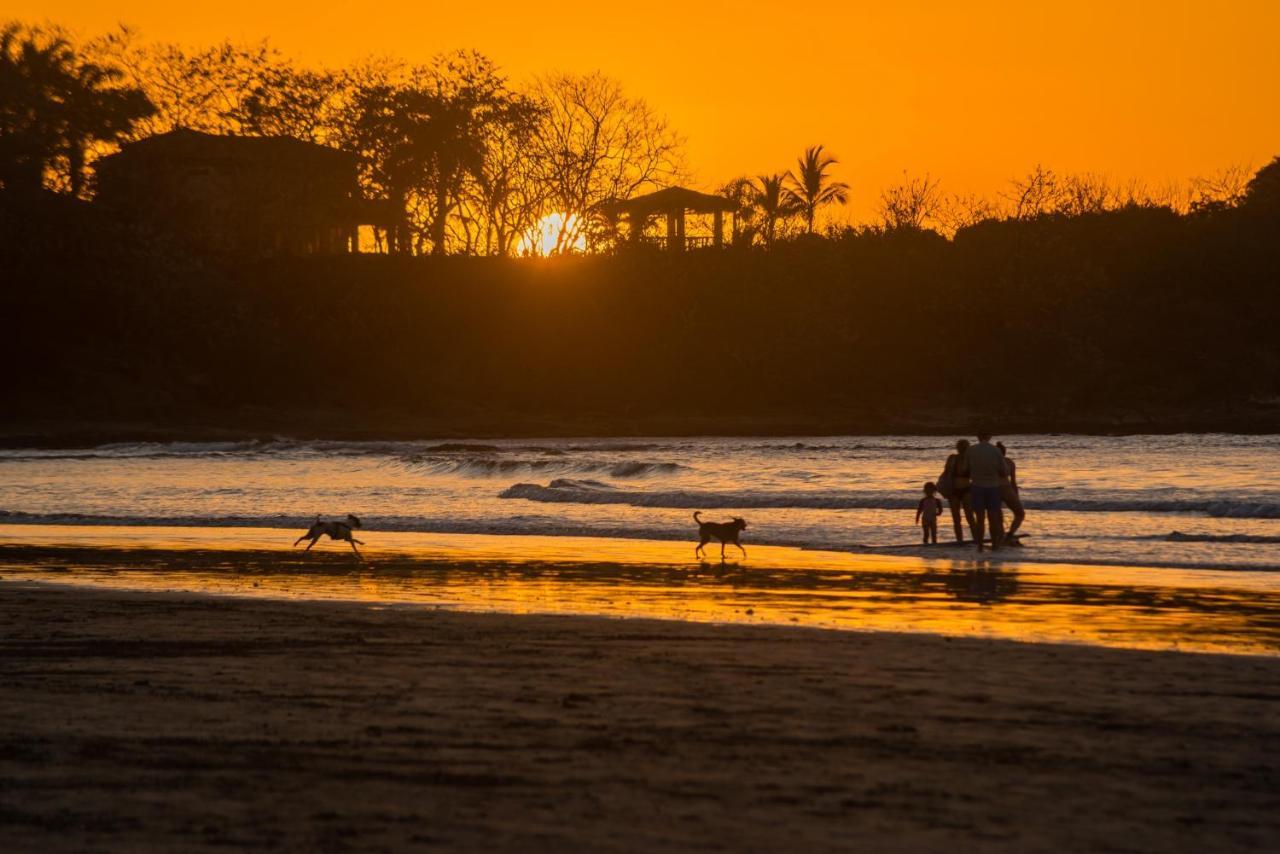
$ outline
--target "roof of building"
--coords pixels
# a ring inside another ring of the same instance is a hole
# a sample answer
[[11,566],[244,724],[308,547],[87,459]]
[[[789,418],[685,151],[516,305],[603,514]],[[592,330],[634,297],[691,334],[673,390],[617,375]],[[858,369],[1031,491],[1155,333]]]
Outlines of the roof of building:
[[698,213],[731,212],[737,210],[737,205],[731,200],[719,195],[704,193],[683,187],[669,187],[652,193],[623,200],[614,200],[601,206],[612,212],[645,215],[673,212],[684,210]]
[[350,153],[326,146],[289,137],[225,135],[211,134],[179,127],[173,131],[148,137],[123,145],[120,151],[103,158],[101,162],[156,158],[163,159],[176,158],[206,160],[249,160],[306,159],[311,162],[326,161],[336,165],[353,163],[355,158]]

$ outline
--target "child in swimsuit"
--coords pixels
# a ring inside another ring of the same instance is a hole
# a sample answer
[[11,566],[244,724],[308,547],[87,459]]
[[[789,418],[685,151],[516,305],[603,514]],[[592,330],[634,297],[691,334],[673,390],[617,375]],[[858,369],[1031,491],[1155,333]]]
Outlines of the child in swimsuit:
[[936,495],[937,487],[935,483],[929,482],[924,485],[924,496],[917,506],[916,523],[922,526],[924,544],[937,544],[938,529],[937,520],[942,511],[942,503]]

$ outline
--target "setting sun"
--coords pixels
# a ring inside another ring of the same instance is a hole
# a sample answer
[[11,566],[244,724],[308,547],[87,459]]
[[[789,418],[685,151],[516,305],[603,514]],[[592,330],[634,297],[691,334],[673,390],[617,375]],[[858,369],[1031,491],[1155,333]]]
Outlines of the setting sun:
[[421,64],[440,52],[464,47],[485,53],[518,85],[548,73],[602,71],[666,116],[686,140],[687,164],[700,189],[711,190],[734,177],[786,170],[804,146],[821,142],[840,158],[840,177],[854,188],[848,205],[826,215],[858,220],[874,217],[879,190],[898,181],[904,169],[934,175],[948,192],[995,195],[1038,163],[1060,171],[1091,172],[1163,186],[1235,165],[1258,168],[1273,155],[1267,141],[1280,135],[1280,112],[1266,108],[1280,73],[1280,59],[1270,44],[1280,22],[1280,6],[1269,0],[1236,0],[1226,3],[1117,3],[1098,0],[1029,4],[998,0],[975,4],[816,3],[810,9],[816,25],[802,60],[776,62],[767,73],[753,73],[743,60],[757,51],[788,55],[787,12],[765,1],[694,4],[680,10],[679,23],[645,38],[626,37],[633,26],[657,24],[631,7],[606,8],[576,0],[561,4],[554,15],[529,16],[522,5],[503,1],[481,16],[465,5],[392,1],[383,14],[353,15],[348,4],[272,4],[227,0],[212,8],[179,10],[157,0],[15,0],[4,5],[9,16],[61,21],[90,36],[122,23],[136,27],[143,39],[201,46],[222,40],[253,42],[263,37],[303,63],[342,66],[370,56],[397,55]]
[[578,218],[575,214],[567,216],[560,212],[554,212],[543,217],[539,224],[522,238],[519,245],[519,254],[548,256],[557,252],[581,252],[587,249],[586,236],[578,228]]

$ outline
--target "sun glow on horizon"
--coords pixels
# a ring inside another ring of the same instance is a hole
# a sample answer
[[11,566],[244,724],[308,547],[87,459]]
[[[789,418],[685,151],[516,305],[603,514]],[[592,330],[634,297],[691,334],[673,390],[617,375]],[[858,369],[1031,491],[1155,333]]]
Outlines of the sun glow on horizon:
[[1119,182],[1136,181],[1156,190],[1237,166],[1258,169],[1279,152],[1280,112],[1272,108],[1280,58],[1271,45],[1280,26],[1280,4],[1273,0],[1228,0],[1224,3],[1088,0],[886,3],[869,0],[822,0],[812,5],[803,61],[776,63],[768,74],[747,74],[728,86],[725,71],[742,68],[746,45],[788,53],[786,10],[764,0],[685,5],[676,24],[661,29],[663,62],[649,38],[629,37],[646,18],[633,7],[567,0],[551,15],[529,15],[526,5],[499,0],[480,14],[471,5],[390,1],[379,14],[352,14],[351,5],[315,0],[302,4],[224,0],[215,6],[176,6],[156,0],[10,0],[2,17],[57,22],[91,39],[125,22],[139,31],[141,41],[207,47],[227,39],[249,46],[264,38],[302,66],[345,68],[372,56],[399,57],[412,67],[457,48],[472,48],[492,59],[517,90],[545,73],[601,71],[666,119],[684,140],[686,166],[700,188],[711,189],[736,178],[790,170],[806,146],[819,143],[840,160],[833,174],[853,187],[848,205],[826,212],[838,222],[875,222],[882,190],[899,185],[905,172],[938,178],[945,193],[997,200],[1039,164],[1060,174],[1095,174]]
[[519,253],[523,255],[549,256],[558,252],[583,252],[587,250],[586,235],[578,230],[578,215],[553,212],[543,217],[540,223],[523,236],[518,247]]

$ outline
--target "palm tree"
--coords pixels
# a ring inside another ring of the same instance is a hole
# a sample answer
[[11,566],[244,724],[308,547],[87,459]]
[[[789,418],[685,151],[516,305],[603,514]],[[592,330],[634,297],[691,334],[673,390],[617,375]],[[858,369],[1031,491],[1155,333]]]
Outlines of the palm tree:
[[11,21],[0,30],[0,182],[8,189],[36,190],[40,188],[46,167],[58,153],[63,121],[60,98],[73,74],[74,55],[69,43],[60,36],[49,36]]
[[806,224],[806,233],[813,234],[815,216],[818,208],[833,203],[846,204],[850,187],[847,183],[831,180],[827,173],[827,169],[838,162],[835,157],[823,154],[824,145],[809,146],[797,163],[797,173],[788,176],[791,180],[791,185],[787,190],[787,196],[804,215]]
[[117,143],[128,135],[137,121],[155,114],[155,107],[141,90],[120,84],[124,76],[120,69],[82,61],[75,69],[63,101],[66,123],[63,131],[62,148],[67,159],[70,194],[76,197],[81,196],[85,182],[85,168],[88,150],[96,143]]
[[138,120],[151,114],[155,109],[140,90],[120,84],[121,71],[86,61],[69,41],[56,30],[44,30],[11,23],[0,28],[0,183],[10,190],[34,191],[40,189],[46,171],[60,155],[66,159],[71,192],[78,196],[83,189],[86,153],[94,144],[117,142]]
[[766,247],[772,246],[776,235],[776,227],[778,220],[789,216],[797,211],[797,207],[785,185],[792,176],[788,173],[777,173],[770,175],[757,176],[755,188],[756,195],[755,203],[760,211],[763,221],[763,235]]

